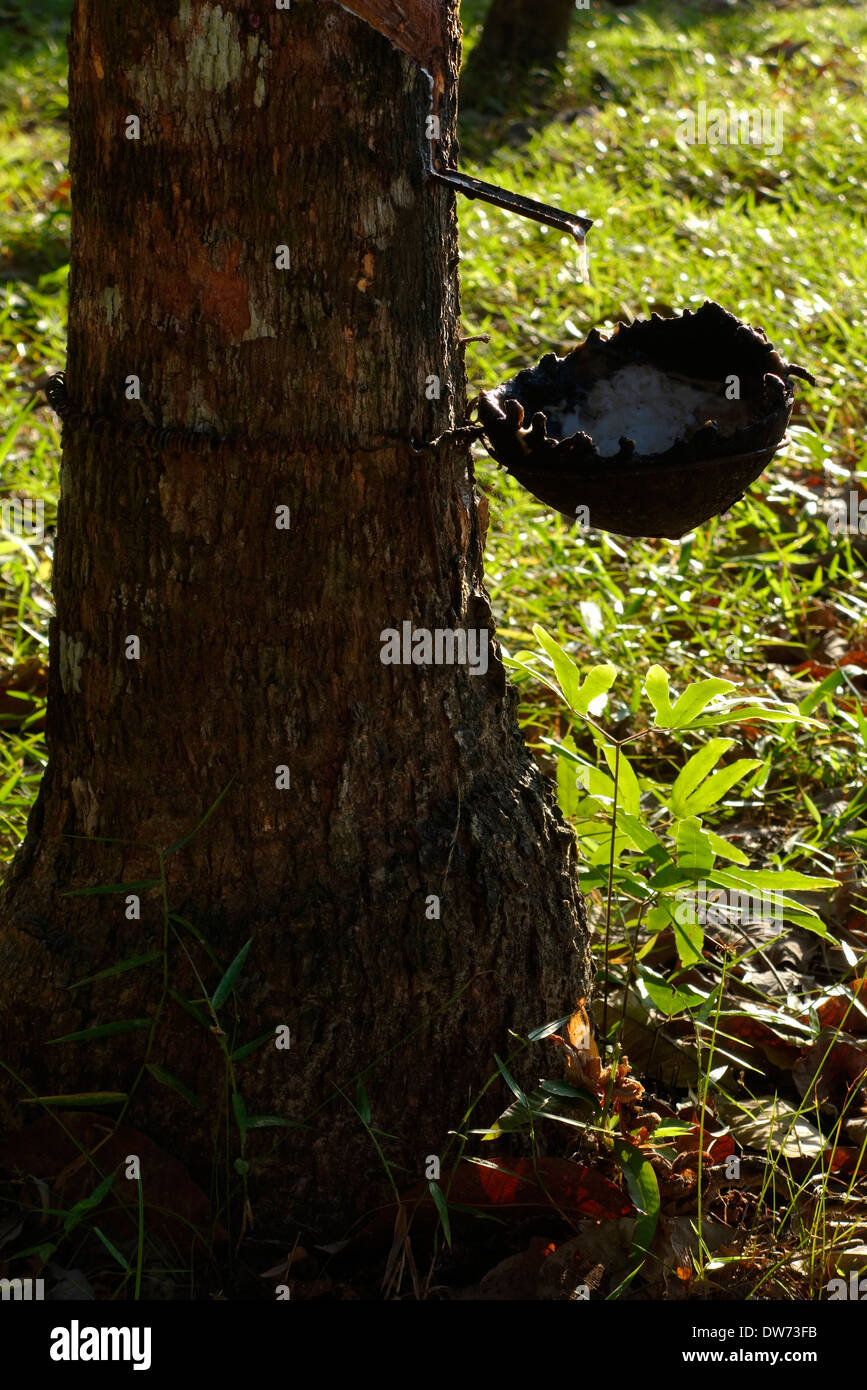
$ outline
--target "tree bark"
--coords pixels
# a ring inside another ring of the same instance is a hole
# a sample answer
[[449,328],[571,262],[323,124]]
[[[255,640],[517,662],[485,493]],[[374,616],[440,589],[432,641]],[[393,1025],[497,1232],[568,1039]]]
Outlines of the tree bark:
[[566,49],[576,6],[573,0],[546,0],[542,5],[533,0],[492,0],[480,42],[489,61],[510,66],[518,64],[528,69],[534,65],[549,67],[556,65],[558,56]]
[[[0,1055],[23,1084],[3,1076],[1,1121],[20,1126],[30,1097],[109,1089],[132,1097],[113,1111],[187,1162],[204,1183],[217,1142],[247,1163],[254,1211],[333,1230],[387,1193],[382,1163],[352,1103],[361,1074],[387,1157],[421,1178],[426,1155],[440,1153],[509,1036],[564,1014],[588,987],[587,928],[575,873],[575,842],[517,732],[515,702],[495,645],[484,676],[463,665],[383,665],[381,632],[394,627],[493,632],[470,460],[457,445],[413,454],[409,436],[434,438],[465,416],[453,195],[425,179],[428,78],[367,25],[328,0],[302,0],[252,16],[197,0],[144,0],[132,10],[77,0],[69,48],[73,227],[65,426],[50,651],[47,771],[0,905]],[[246,940],[253,941],[230,998],[214,1010],[232,1048],[267,1033],[270,1040],[228,1069],[205,1002]],[[454,158],[454,101],[458,56],[457,0],[448,0],[442,154]],[[250,1130],[243,1146],[228,1097],[234,1084],[249,1115],[273,1115],[308,1127]],[[91,1042],[47,1043],[105,1022],[142,1019],[150,1026]],[[71,984],[143,954],[154,959],[71,990]],[[82,897],[69,891],[156,881],[156,885]],[[205,1103],[193,1109],[164,1078],[176,1077]],[[212,816],[179,848],[181,842],[225,791]],[[289,1028],[291,1048],[275,1046],[279,1026]]]
[[567,49],[576,0],[492,0],[481,35],[463,75],[461,88],[462,102],[483,106],[486,92],[500,93],[508,89],[515,91],[525,86],[533,69],[541,69],[550,74],[557,68],[559,56]]

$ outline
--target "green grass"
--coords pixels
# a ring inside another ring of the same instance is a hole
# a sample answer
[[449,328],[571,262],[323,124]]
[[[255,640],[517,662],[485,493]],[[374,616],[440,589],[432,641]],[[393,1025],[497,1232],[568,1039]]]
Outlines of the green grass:
[[[479,453],[478,479],[492,501],[486,572],[502,637],[509,650],[526,644],[534,621],[555,632],[580,661],[612,661],[622,669],[630,689],[612,715],[629,720],[637,708],[643,672],[655,660],[666,666],[676,683],[719,674],[789,695],[796,689],[794,669],[809,660],[802,697],[814,687],[817,668],[836,664],[820,643],[835,635],[837,656],[864,646],[867,593],[863,570],[864,537],[829,536],[822,500],[864,487],[867,473],[863,435],[867,333],[860,308],[867,200],[867,123],[862,76],[867,40],[867,15],[859,6],[739,4],[731,11],[659,2],[615,14],[600,6],[578,14],[565,72],[542,112],[465,119],[463,167],[518,191],[590,216],[591,286],[578,282],[573,248],[566,237],[478,203],[460,205],[464,331],[490,334],[490,342],[467,347],[470,390],[488,389],[551,349],[563,354],[593,327],[609,332],[620,319],[691,308],[709,297],[766,332],[785,357],[813,371],[818,385],[798,390],[789,446],[733,512],[675,543],[581,534],[532,499]],[[813,815],[798,799],[801,789],[856,797],[863,744],[852,724],[866,684],[853,666],[827,698],[828,731],[799,734],[774,753],[772,775],[752,813],[821,841]],[[778,158],[758,147],[677,146],[678,110],[703,98],[710,106],[771,107],[784,113],[784,146]],[[525,714],[537,730],[545,725],[545,706],[528,697]],[[468,47],[484,6],[464,5]],[[788,61],[777,45],[807,41]],[[833,843],[841,828],[821,826]]]
[[[32,386],[43,374],[60,369],[65,357],[66,283],[69,255],[69,186],[66,167],[68,141],[65,38],[70,6],[63,0],[42,0],[37,4],[0,3],[0,501],[16,498],[43,501],[44,537],[0,529],[0,688],[12,673],[41,668],[47,657],[47,630],[52,607],[49,590],[56,505],[59,436],[54,417],[45,409],[34,409]],[[41,731],[42,699],[33,700],[6,698],[0,718],[0,858],[8,860],[21,837],[46,759]]]
[[[519,191],[591,215],[591,286],[579,284],[573,246],[554,232],[477,203],[460,205],[465,330],[490,333],[491,342],[467,347],[471,390],[490,387],[550,349],[566,351],[592,327],[611,329],[620,318],[698,305],[708,296],[765,330],[784,355],[815,372],[817,388],[799,388],[789,450],[726,521],[715,521],[680,543],[580,537],[481,459],[478,474],[493,503],[487,566],[499,627],[507,646],[520,645],[538,620],[568,640],[581,658],[612,660],[632,677],[633,710],[645,665],[661,660],[676,679],[721,672],[755,683],[775,682],[767,652],[784,646],[805,659],[816,654],[818,636],[836,625],[852,649],[860,646],[867,606],[860,539],[829,538],[819,504],[824,489],[845,493],[867,477],[861,425],[867,380],[867,329],[860,309],[867,179],[867,123],[862,82],[867,16],[859,6],[738,4],[731,12],[651,0],[629,11],[578,10],[566,70],[542,113],[464,114],[464,167]],[[28,388],[63,360],[68,227],[65,0],[45,0],[36,6],[5,5],[0,24],[0,341],[2,494],[44,497],[49,532],[54,520],[58,434],[50,411],[26,409]],[[15,667],[46,649],[51,535],[43,546],[2,537],[0,660]],[[738,146],[677,148],[678,110],[702,98],[712,105],[770,106],[783,112],[785,140],[781,157]],[[788,823],[799,786],[855,792],[852,733],[845,721],[826,736],[808,736],[780,760],[765,794],[764,815],[778,802]],[[0,840],[6,856],[19,836],[38,772],[39,740],[0,739]],[[471,47],[485,5],[464,0],[466,47]],[[845,713],[859,696],[847,677],[832,698]],[[777,45],[808,43],[788,59]],[[19,764],[25,779],[7,783]]]
[[[747,754],[763,767],[703,815],[704,826],[747,852],[752,870],[792,870],[854,882],[855,896],[831,925],[852,928],[844,949],[827,943],[819,985],[864,972],[864,767],[867,762],[866,537],[828,534],[827,500],[867,491],[864,429],[867,334],[861,309],[865,236],[867,121],[863,85],[867,14],[856,5],[739,4],[731,10],[651,1],[616,15],[601,5],[578,15],[564,70],[537,110],[498,112],[494,85],[484,114],[464,113],[462,167],[510,189],[590,217],[591,285],[581,284],[568,238],[478,203],[460,205],[464,332],[491,336],[467,347],[470,394],[492,387],[552,349],[562,355],[593,328],[610,332],[622,320],[697,307],[708,297],[765,332],[786,358],[813,371],[817,386],[799,389],[787,446],[742,504],[678,542],[582,533],[532,499],[479,451],[476,477],[491,501],[486,576],[504,647],[520,661],[538,646],[535,623],[554,634],[582,670],[613,662],[620,672],[600,719],[613,740],[629,739],[629,759],[643,789],[670,783],[703,740],[671,741],[648,727],[642,686],[651,664],[666,668],[677,691],[704,677],[726,677],[761,695],[779,695],[822,723],[761,733],[746,727],[722,765]],[[612,993],[617,1044],[639,1049],[648,1030],[672,1043],[675,1073],[689,1054],[716,1113],[750,1101],[769,1117],[779,1089],[801,1123],[813,1122],[817,1145],[846,1143],[792,1086],[791,1074],[732,1038],[740,997],[746,1018],[764,1013],[779,1037],[796,1038],[806,1016],[815,1039],[817,987],[808,979],[791,997],[743,997],[742,970],[756,962],[756,945],[730,960],[735,999],[727,985],[722,1033],[708,1049],[708,1022],[694,1006],[660,1010],[665,990],[722,989],[718,962],[706,953],[698,977],[653,920],[660,900],[639,893],[640,859],[616,846],[610,881],[603,798],[581,814],[562,746],[599,765],[593,740],[550,691],[551,663],[536,657],[542,681],[517,666],[525,733],[559,786],[561,804],[576,826],[600,969],[596,988]],[[774,1202],[732,1268],[698,1260],[707,1291],[737,1287],[776,1297],[821,1297],[835,1257],[805,1195],[823,1157],[794,1174],[778,1140],[769,1139],[763,1201],[777,1181],[791,1197]],[[778,157],[761,148],[677,144],[678,112],[704,99],[709,107],[781,111],[785,141]],[[662,812],[644,789],[641,819],[658,833]],[[464,3],[468,47],[484,6]]]

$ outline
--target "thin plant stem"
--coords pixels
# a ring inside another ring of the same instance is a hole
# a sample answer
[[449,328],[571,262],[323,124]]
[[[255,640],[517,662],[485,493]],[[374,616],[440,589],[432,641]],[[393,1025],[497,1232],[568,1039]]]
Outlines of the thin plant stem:
[[607,1025],[609,981],[608,972],[608,964],[610,941],[611,907],[612,902],[618,790],[620,753],[620,743],[616,742],[615,749],[614,792],[612,810],[609,864],[606,913],[604,957],[606,976],[603,1003],[603,1016],[602,1031],[604,1043],[607,1047]]

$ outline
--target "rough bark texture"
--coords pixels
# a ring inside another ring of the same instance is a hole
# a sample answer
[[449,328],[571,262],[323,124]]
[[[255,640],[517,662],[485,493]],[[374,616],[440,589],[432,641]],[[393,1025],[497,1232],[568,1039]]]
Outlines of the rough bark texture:
[[[78,0],[70,43],[74,219],[67,383],[73,410],[113,423],[65,429],[48,704],[49,764],[24,846],[6,881],[0,927],[0,1054],[38,1094],[136,1088],[125,1116],[206,1178],[227,1094],[218,1041],[169,995],[199,999],[249,937],[253,946],[220,1022],[243,1042],[288,1024],[292,1048],[262,1047],[235,1069],[247,1112],[309,1121],[310,1129],[252,1131],[247,1146],[255,1210],[334,1227],[386,1191],[377,1154],[348,1100],[363,1070],[376,1126],[399,1137],[387,1150],[420,1177],[425,1156],[439,1153],[508,1036],[564,1014],[588,985],[585,915],[575,879],[574,842],[518,734],[513,696],[495,653],[485,677],[458,666],[382,665],[380,631],[391,626],[492,628],[467,453],[451,446],[415,456],[408,436],[434,437],[464,416],[453,195],[424,178],[428,79],[363,22],[327,0],[295,0],[287,13],[263,6],[260,26],[201,0],[146,0],[132,9]],[[216,813],[182,849],[164,858],[167,891],[141,889],[141,921],[126,919],[126,895],[64,896],[66,890],[160,878],[159,854],[189,832],[230,782]],[[45,1046],[49,1039],[115,1019],[156,1018],[155,1027],[94,1043]],[[457,47],[456,3],[449,3],[443,154],[452,159]],[[142,419],[156,427],[213,432],[229,441],[200,451],[187,438],[129,433]],[[180,1078],[206,1102],[197,1112],[140,1066],[146,1059]],[[70,991],[70,983],[151,950],[159,961]],[[1,1120],[21,1124],[20,1089],[3,1079]],[[216,958],[165,914],[165,908],[195,924]],[[441,376],[442,399],[426,400],[425,379]],[[276,529],[275,507],[291,507],[291,530]],[[141,402],[125,398],[129,375],[141,378]],[[291,248],[291,270],[275,268],[277,246]],[[126,139],[126,116],[141,118],[141,139]],[[278,765],[291,768],[291,790],[276,788]],[[141,659],[127,659],[127,635],[140,636]],[[425,915],[429,895],[441,897],[440,920]]]

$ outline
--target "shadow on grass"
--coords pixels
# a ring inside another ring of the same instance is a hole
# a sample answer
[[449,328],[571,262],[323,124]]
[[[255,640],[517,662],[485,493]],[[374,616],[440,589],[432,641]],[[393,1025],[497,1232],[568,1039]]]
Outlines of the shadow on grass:
[[558,121],[568,124],[607,104],[630,108],[642,84],[642,60],[606,70],[598,42],[601,36],[629,28],[633,36],[647,28],[647,61],[652,63],[662,47],[682,57],[676,36],[680,34],[704,43],[712,30],[720,54],[743,55],[745,10],[757,29],[781,7],[810,8],[814,0],[740,0],[736,5],[723,0],[645,0],[627,5],[609,0],[594,0],[589,11],[575,11],[569,47],[559,68],[521,67],[514,62],[495,67],[485,61],[480,38],[486,13],[497,0],[461,0],[461,15],[465,36],[465,58],[461,76],[459,116],[462,147],[471,161],[488,162],[501,147],[520,149],[549,124]]

